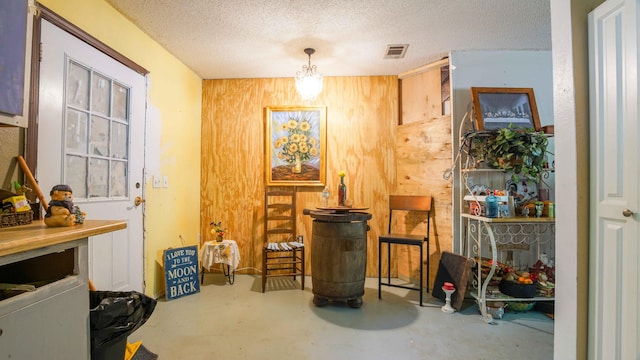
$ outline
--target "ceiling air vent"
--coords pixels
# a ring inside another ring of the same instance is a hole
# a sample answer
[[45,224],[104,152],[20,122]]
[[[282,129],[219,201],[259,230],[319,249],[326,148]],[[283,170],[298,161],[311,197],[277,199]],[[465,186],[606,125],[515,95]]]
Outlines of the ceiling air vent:
[[387,59],[400,59],[404,57],[406,52],[409,45],[407,44],[395,44],[391,45],[388,45],[385,54],[384,58]]

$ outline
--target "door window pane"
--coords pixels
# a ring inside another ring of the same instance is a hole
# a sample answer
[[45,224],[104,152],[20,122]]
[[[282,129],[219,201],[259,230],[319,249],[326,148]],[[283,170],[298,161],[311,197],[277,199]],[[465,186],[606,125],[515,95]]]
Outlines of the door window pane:
[[119,120],[128,120],[129,98],[129,89],[117,83],[113,83],[113,106],[112,117]]
[[112,128],[112,134],[111,153],[113,158],[120,159],[126,159],[128,151],[127,146],[128,142],[127,134],[128,136],[128,127],[127,125],[114,122]]
[[123,85],[76,62],[68,60],[66,79],[66,114],[64,127],[65,133],[65,157],[64,180],[74,189],[74,199],[89,198],[120,198],[129,196],[128,181],[130,122],[129,115],[130,88]]
[[127,174],[126,167],[127,163],[123,161],[111,161],[110,183],[111,191],[111,196],[115,197],[120,196],[125,196],[126,194]]
[[102,156],[109,156],[109,122],[107,119],[95,116],[92,116],[91,120],[90,141],[90,154]]
[[102,115],[109,116],[111,88],[111,81],[103,76],[94,73],[92,77],[91,107],[92,111]]
[[69,62],[66,87],[66,97],[67,105],[76,107],[81,109],[88,110],[89,102],[89,88],[90,70],[74,62]]
[[89,198],[96,197],[109,197],[108,188],[108,183],[109,161],[100,159],[93,158],[89,160],[89,169],[88,196]]
[[68,155],[66,157],[66,182],[73,190],[74,198],[86,198],[87,196],[86,182],[87,172],[87,157]]
[[65,127],[66,145],[67,152],[70,152],[86,154],[87,150],[87,137],[88,113],[82,112],[72,109],[68,109],[66,115]]

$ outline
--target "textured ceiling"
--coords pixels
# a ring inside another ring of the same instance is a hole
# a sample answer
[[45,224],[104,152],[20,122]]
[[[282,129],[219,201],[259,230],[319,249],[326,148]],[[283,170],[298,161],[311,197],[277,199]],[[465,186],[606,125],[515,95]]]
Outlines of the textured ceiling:
[[[204,79],[292,77],[309,60],[303,49],[309,46],[317,50],[310,60],[324,76],[398,75],[440,59],[453,50],[551,50],[550,0],[261,0],[106,0],[115,8]],[[410,44],[404,59],[384,59],[386,49],[389,44]]]

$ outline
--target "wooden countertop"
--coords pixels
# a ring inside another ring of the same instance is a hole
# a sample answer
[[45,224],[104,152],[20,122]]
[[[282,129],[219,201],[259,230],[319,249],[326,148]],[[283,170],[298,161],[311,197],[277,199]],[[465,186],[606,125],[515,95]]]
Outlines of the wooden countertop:
[[71,227],[47,227],[43,221],[35,221],[30,224],[4,228],[0,228],[0,256],[4,256],[36,249],[101,234],[126,228],[126,221],[118,220],[85,220],[83,224],[78,224]]

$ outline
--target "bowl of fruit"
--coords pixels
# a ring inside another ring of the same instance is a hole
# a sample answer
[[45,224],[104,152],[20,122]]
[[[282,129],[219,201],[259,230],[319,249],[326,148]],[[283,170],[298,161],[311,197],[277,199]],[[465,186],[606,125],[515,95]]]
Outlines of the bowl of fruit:
[[499,289],[501,293],[518,298],[531,298],[535,297],[537,288],[530,276],[531,275],[527,272],[518,273],[514,272],[505,274],[499,284]]

